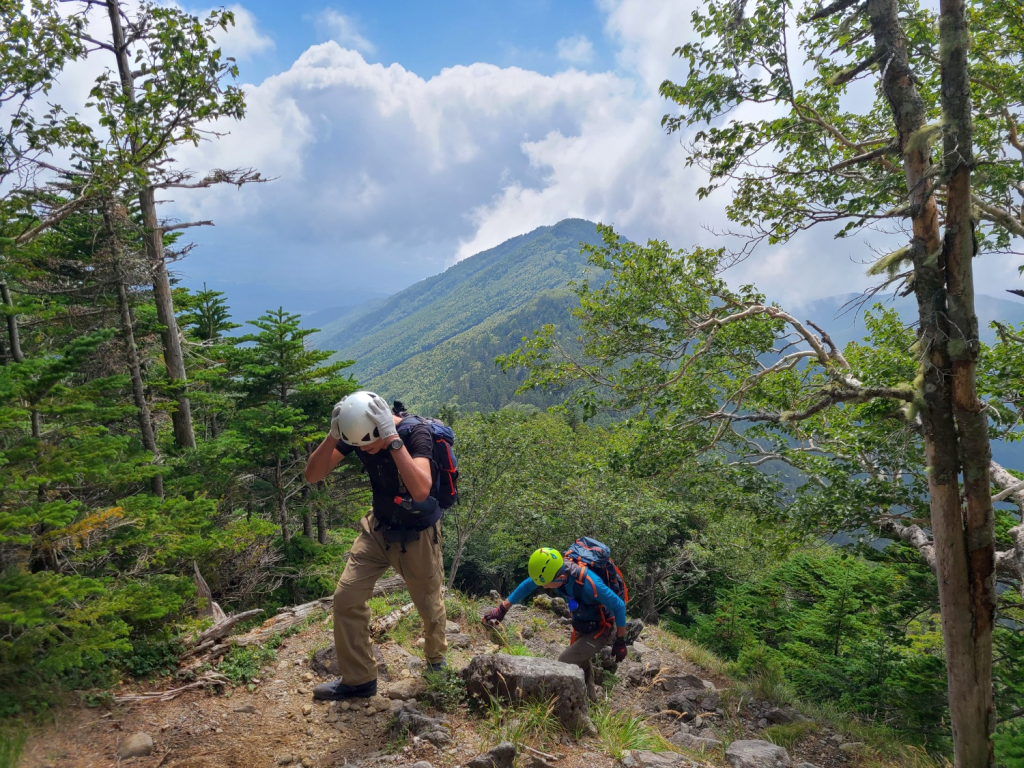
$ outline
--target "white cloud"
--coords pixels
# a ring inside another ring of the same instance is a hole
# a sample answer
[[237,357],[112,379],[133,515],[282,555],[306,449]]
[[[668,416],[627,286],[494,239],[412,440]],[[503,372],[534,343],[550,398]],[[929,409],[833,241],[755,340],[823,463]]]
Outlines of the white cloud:
[[556,46],[558,58],[574,65],[587,65],[593,60],[594,50],[592,42],[584,35],[575,36],[558,39]]
[[[245,61],[250,59],[255,55],[265,52],[274,48],[274,41],[259,30],[257,18],[244,7],[236,3],[225,7],[234,14],[234,25],[229,27],[226,32],[221,32],[214,36],[227,55],[235,58],[240,61]],[[194,13],[204,19],[212,9]]]
[[[589,73],[572,69],[552,75],[483,63],[447,68],[427,80],[397,64],[369,63],[357,50],[368,43],[332,41],[309,48],[288,70],[246,89],[249,107],[245,122],[217,127],[232,136],[183,151],[179,159],[186,168],[255,167],[277,181],[250,188],[213,190],[179,197],[172,210],[179,218],[214,218],[218,228],[194,232],[202,247],[180,268],[194,280],[246,280],[265,284],[338,288],[339,304],[355,299],[361,289],[395,290],[513,236],[573,215],[612,224],[633,240],[665,239],[675,248],[723,243],[708,231],[727,229],[725,191],[699,202],[694,193],[704,174],[688,165],[678,136],[665,136],[659,120],[671,108],[656,93],[664,78],[684,79],[683,64],[670,53],[693,34],[688,20],[695,1],[603,0],[609,37],[618,45],[619,72]],[[864,237],[835,242],[821,230],[782,246],[763,248],[728,274],[732,283],[754,282],[773,299],[796,301],[855,290],[868,284],[863,261],[871,256]],[[980,289],[996,293],[1017,263],[979,267]],[[885,247],[880,236],[871,245]]]
[[332,9],[326,9],[317,16],[317,24],[328,31],[332,39],[343,47],[349,48],[370,56],[376,52],[376,46],[361,34],[352,18]]

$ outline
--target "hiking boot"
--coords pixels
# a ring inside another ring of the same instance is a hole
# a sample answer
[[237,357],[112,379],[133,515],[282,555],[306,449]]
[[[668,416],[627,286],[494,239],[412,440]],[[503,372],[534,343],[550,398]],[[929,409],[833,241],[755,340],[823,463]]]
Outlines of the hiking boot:
[[377,694],[377,683],[376,679],[360,685],[347,685],[340,679],[318,685],[313,690],[313,700],[340,701],[356,698],[369,698]]
[[447,668],[447,663],[445,659],[442,659],[441,661],[434,663],[428,663],[427,667],[429,671],[435,673],[439,672],[443,669]]

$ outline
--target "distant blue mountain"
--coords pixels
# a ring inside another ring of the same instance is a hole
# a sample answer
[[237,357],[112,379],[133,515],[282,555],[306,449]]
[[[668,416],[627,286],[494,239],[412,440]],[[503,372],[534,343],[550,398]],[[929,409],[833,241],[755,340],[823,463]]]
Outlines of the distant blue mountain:
[[[800,305],[786,307],[788,311],[795,313],[798,320],[811,320],[825,329],[840,348],[851,341],[862,341],[867,332],[863,319],[864,313],[872,309],[875,304],[881,304],[887,308],[894,308],[904,322],[912,324],[917,321],[917,307],[913,296],[904,297],[880,296],[863,303],[860,294],[848,294],[820,299]],[[976,298],[976,309],[979,319],[980,338],[984,343],[993,344],[996,335],[990,324],[994,321],[1015,324],[1024,321],[1024,300],[1012,298],[1005,299],[979,294]]]

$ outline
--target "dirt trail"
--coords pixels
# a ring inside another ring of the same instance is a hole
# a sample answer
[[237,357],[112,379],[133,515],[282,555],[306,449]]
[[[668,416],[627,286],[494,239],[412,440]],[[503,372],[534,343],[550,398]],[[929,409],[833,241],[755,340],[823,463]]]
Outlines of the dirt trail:
[[[467,710],[441,716],[450,722],[454,736],[451,746],[442,749],[415,738],[410,746],[397,743],[388,728],[391,718],[388,712],[313,702],[310,689],[321,681],[310,670],[311,651],[323,647],[330,637],[326,616],[284,641],[252,691],[240,686],[223,694],[216,691],[190,691],[169,702],[117,705],[109,709],[73,707],[59,713],[54,724],[33,734],[19,764],[28,768],[92,768],[115,766],[138,768],[259,768],[290,764],[311,767],[343,766],[369,756],[397,750],[404,765],[426,760],[435,768],[456,768],[494,744]],[[729,681],[711,674],[665,648],[665,636],[653,627],[644,631],[639,659],[645,654],[663,669],[661,673],[636,675],[637,663],[632,666],[632,680],[622,679],[612,692],[612,707],[647,714],[667,738],[681,725],[664,712],[667,695],[661,683],[663,674],[695,674],[723,688]],[[518,609],[505,623],[537,655],[554,655],[567,640],[568,629],[548,612]],[[612,768],[617,765],[597,738],[575,742],[562,735],[556,768]],[[380,647],[394,682],[380,684],[380,693],[385,697],[390,687],[418,677],[423,660],[390,641]],[[809,738],[790,751],[795,764],[809,758],[820,768],[854,765],[823,739]],[[496,650],[488,632],[463,615],[459,620],[472,640],[467,647],[451,650],[448,663],[460,669],[474,654]],[[149,756],[118,760],[118,748],[130,735],[143,731],[153,737],[154,749]],[[706,716],[706,735],[734,733],[738,724],[713,713]],[[756,738],[757,724],[748,721],[742,725],[743,738]],[[724,765],[720,755],[707,754],[705,765]]]

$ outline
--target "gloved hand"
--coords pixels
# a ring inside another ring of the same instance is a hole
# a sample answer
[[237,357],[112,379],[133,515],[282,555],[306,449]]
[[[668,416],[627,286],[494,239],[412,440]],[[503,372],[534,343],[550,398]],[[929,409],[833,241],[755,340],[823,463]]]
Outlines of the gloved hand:
[[616,662],[621,662],[626,658],[627,652],[626,642],[624,637],[617,637],[612,646],[612,655]]
[[482,617],[482,621],[485,626],[492,626],[502,622],[506,615],[508,610],[505,606],[504,601],[495,608],[488,612]]
[[377,427],[380,437],[386,441],[390,441],[397,436],[397,429],[390,408],[384,400],[377,395],[367,404],[367,414]]

